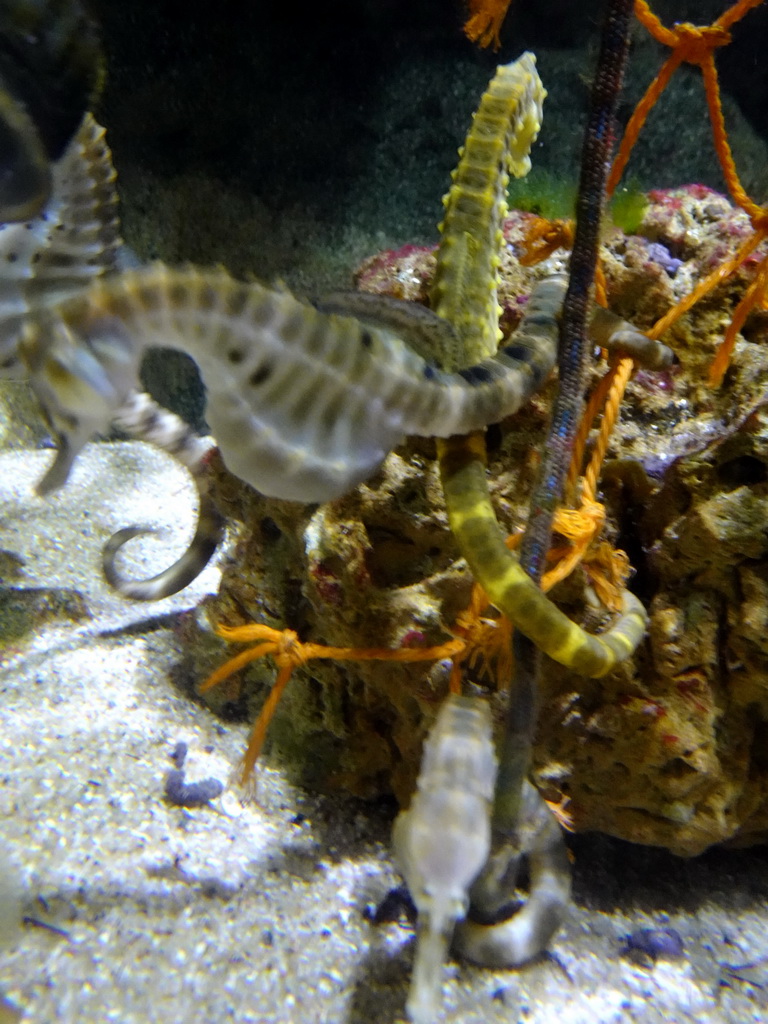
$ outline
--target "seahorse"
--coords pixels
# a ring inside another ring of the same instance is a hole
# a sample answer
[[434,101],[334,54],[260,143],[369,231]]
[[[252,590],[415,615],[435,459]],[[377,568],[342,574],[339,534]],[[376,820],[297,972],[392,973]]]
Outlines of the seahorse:
[[490,815],[497,769],[489,705],[481,699],[450,695],[442,704],[424,745],[417,789],[409,808],[397,817],[393,830],[394,854],[418,911],[417,949],[407,1011],[413,1024],[428,1024],[434,1019],[440,1004],[442,969],[457,921],[463,920],[468,908],[470,886],[485,864],[490,848]]
[[[18,377],[28,371],[18,351],[22,328],[28,318],[83,290],[93,279],[117,270],[124,261],[114,169],[104,130],[88,112],[60,159],[51,164],[52,190],[39,215],[23,223],[0,224],[0,377]],[[171,567],[147,581],[124,580],[115,568],[115,557],[123,543],[145,531],[135,526],[119,531],[107,542],[103,554],[104,575],[123,596],[138,600],[155,600],[182,589],[197,576],[210,559],[223,534],[223,522],[210,499],[203,458],[210,445],[198,438],[184,422],[132,387],[134,377],[118,393],[124,400],[112,418],[113,425],[139,439],[161,446],[190,471],[199,495],[199,510],[196,532],[188,550]],[[75,454],[65,443],[37,490],[44,495],[64,483]],[[102,366],[81,356],[78,365],[86,379],[100,374],[101,386],[107,386]]]
[[[72,258],[62,280],[41,272],[7,284],[11,294],[3,344],[10,364],[21,356],[43,408],[60,441],[59,454],[38,488],[43,494],[64,483],[79,449],[95,433],[107,430],[118,411],[139,391],[138,370],[145,350],[152,346],[177,348],[194,356],[208,391],[208,417],[229,470],[267,495],[307,502],[332,500],[374,474],[389,451],[410,434],[444,437],[467,434],[515,412],[543,382],[554,364],[558,315],[565,284],[560,276],[542,282],[534,289],[521,325],[508,343],[496,352],[498,307],[495,293],[505,172],[497,173],[501,154],[509,150],[512,169],[521,174],[527,167],[527,150],[537,131],[542,93],[531,54],[513,64],[500,70],[481,104],[446,202],[444,237],[434,285],[435,300],[451,321],[419,307],[388,306],[358,297],[352,307],[369,322],[312,308],[286,293],[236,281],[223,271],[172,270],[159,264],[103,278],[119,246],[113,172],[101,130],[87,118],[71,157],[61,170],[61,217]],[[201,492],[203,518],[191,562],[204,565],[199,555],[217,535],[207,496]],[[61,253],[45,232],[38,263],[61,263]],[[554,610],[571,636],[582,633],[535,591],[536,619],[542,608]],[[485,161],[492,161],[494,187],[479,187]],[[475,366],[455,366],[459,351],[480,356]],[[130,533],[123,532],[108,548],[107,567]],[[512,131],[497,124],[510,104],[515,112]],[[46,312],[58,289],[75,295]],[[610,650],[610,637],[587,641],[601,652]],[[479,216],[484,227],[474,240],[469,229]],[[465,521],[453,515],[455,532],[462,539]],[[399,338],[403,332],[416,341],[419,353]],[[462,296],[461,315],[455,310],[454,290]],[[162,573],[164,594],[173,577]],[[81,285],[90,275],[96,278],[86,290]],[[615,328],[602,331],[608,344]],[[491,131],[502,136],[501,151]],[[148,582],[146,594],[159,593]],[[95,146],[100,159],[88,156]]]
[[[502,222],[506,212],[506,187],[509,173],[525,173],[528,165],[528,149],[538,130],[543,92],[532,54],[524,53],[515,63],[499,67],[473,119],[451,186],[444,199],[445,209],[431,299],[432,308],[455,328],[460,342],[457,351],[448,354],[446,369],[461,373],[462,359],[482,357],[494,348],[498,334],[497,284]],[[492,601],[537,646],[556,661],[589,676],[603,675],[633,651],[645,633],[647,616],[640,602],[626,590],[622,618],[601,636],[589,635],[557,608],[522,569],[516,555],[506,547],[489,496],[486,480],[484,436],[468,429],[446,438],[438,438],[438,460],[451,530],[473,573]],[[616,326],[605,333],[612,335],[620,329]]]
[[39,488],[44,492],[63,483],[78,451],[95,433],[104,431],[138,385],[138,373],[145,349],[154,346],[180,349],[196,359],[207,394],[206,415],[228,470],[268,496],[314,503],[334,499],[375,473],[390,450],[410,435],[447,437],[496,422],[520,408],[550,373],[556,353],[557,314],[564,284],[557,278],[543,280],[531,294],[524,318],[510,343],[476,365],[450,374],[427,362],[393,333],[353,318],[323,313],[282,291],[273,291],[255,282],[238,282],[222,270],[175,269],[158,264],[95,281],[87,290],[25,322],[19,349],[37,396],[59,438],[60,452]]
[[[60,440],[60,453],[38,489],[44,493],[65,481],[76,454],[93,435],[108,428],[116,412],[138,386],[138,373],[145,349],[155,346],[180,349],[196,359],[207,393],[206,415],[228,470],[266,495],[306,502],[332,501],[375,473],[390,450],[410,435],[444,437],[476,430],[516,412],[542,384],[552,369],[556,353],[557,318],[566,282],[559,274],[541,281],[533,290],[522,321],[507,345],[475,365],[450,373],[428,362],[389,330],[349,317],[323,313],[287,293],[233,279],[224,270],[174,269],[155,264],[95,281],[88,289],[25,323],[19,348],[34,390]],[[429,316],[436,335],[445,333],[441,319],[421,309],[417,321]]]
[[[442,704],[425,742],[416,791],[409,808],[398,815],[393,830],[394,855],[418,911],[417,947],[407,1010],[412,1024],[428,1024],[436,1017],[440,1002],[442,968],[449,948],[480,965],[499,968],[519,966],[543,950],[560,924],[571,893],[570,863],[560,827],[535,788],[527,780],[523,787],[521,813],[516,832],[499,863],[499,888],[509,897],[514,893],[518,871],[524,857],[530,861],[530,896],[514,917],[497,923],[494,915],[482,918],[483,906],[474,896],[473,885],[488,858],[491,847],[491,811],[498,764],[493,742],[491,712],[488,703],[480,698],[451,695]],[[466,917],[472,895],[472,919]]]

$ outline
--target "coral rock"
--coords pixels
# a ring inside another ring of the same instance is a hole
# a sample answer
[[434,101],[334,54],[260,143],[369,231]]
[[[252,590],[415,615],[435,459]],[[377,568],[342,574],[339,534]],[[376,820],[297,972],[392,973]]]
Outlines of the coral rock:
[[[574,826],[693,855],[718,842],[752,843],[768,839],[768,488],[768,353],[746,329],[723,387],[713,391],[705,383],[706,369],[752,270],[748,267],[679,322],[665,338],[679,353],[681,368],[658,373],[640,372],[630,384],[602,480],[608,513],[606,538],[626,550],[637,572],[634,587],[650,611],[649,636],[634,658],[600,681],[585,679],[547,662],[533,779],[549,801],[566,803]],[[221,474],[221,509],[246,524],[211,616],[234,625],[253,619],[295,629],[301,639],[346,646],[389,647],[442,643],[469,598],[471,580],[448,532],[431,442],[415,439],[391,455],[378,475],[345,498],[317,508],[266,500]],[[447,688],[445,665],[313,661],[294,674],[267,740],[303,781],[322,787],[339,786],[365,796],[394,792],[402,800],[412,792],[423,737]],[[743,216],[712,190],[695,187],[652,194],[640,236],[610,232],[603,247],[610,302],[643,327],[668,310],[678,294],[678,277],[690,284],[708,272],[714,252],[736,252]],[[554,383],[523,410],[489,432],[491,486],[500,521],[510,531],[522,525],[544,428],[546,408]],[[418,298],[426,296],[434,259],[429,251],[411,248],[368,260],[358,279],[365,288]],[[529,215],[512,213],[506,224],[500,302],[508,311],[522,306],[534,280],[564,265],[561,251],[531,272],[516,259]],[[588,601],[585,572],[580,570],[552,593],[574,618],[595,631],[609,620]],[[253,709],[261,705],[275,667],[259,662],[246,673]],[[492,686],[481,658],[469,669],[472,682]],[[494,697],[500,715],[504,695]]]

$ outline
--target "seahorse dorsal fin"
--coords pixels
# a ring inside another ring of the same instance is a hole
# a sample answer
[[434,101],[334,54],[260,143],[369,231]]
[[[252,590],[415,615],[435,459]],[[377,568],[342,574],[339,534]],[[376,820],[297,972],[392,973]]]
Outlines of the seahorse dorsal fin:
[[427,362],[442,368],[444,362],[443,355],[447,347],[458,344],[456,332],[448,322],[426,307],[418,303],[366,292],[340,290],[313,301],[313,305],[322,312],[354,317],[363,322],[391,332],[400,337]]

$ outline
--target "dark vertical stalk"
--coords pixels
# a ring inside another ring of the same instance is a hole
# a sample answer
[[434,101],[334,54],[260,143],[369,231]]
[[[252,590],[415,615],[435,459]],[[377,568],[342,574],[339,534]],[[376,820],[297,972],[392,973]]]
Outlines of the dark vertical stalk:
[[[634,0],[608,0],[582,153],[574,242],[570,263],[570,277],[562,312],[559,357],[559,386],[520,554],[521,565],[536,582],[540,580],[551,536],[553,516],[562,495],[583,403],[585,365],[589,349],[586,330],[590,299],[598,255],[605,187],[614,140],[614,122],[628,51],[629,27]],[[507,723],[501,753],[494,808],[494,831],[501,834],[515,827],[521,784],[529,769],[531,747],[535,730],[541,653],[532,642],[516,631],[513,638],[514,668]]]
[[629,24],[633,6],[632,0],[609,0],[607,7],[583,148],[577,204],[575,237],[570,262],[570,277],[562,311],[559,362],[559,386],[527,527],[521,549],[521,562],[533,579],[539,579],[550,540],[552,519],[562,493],[583,404],[584,376],[588,346],[586,329],[591,293],[598,257],[602,214],[605,198],[605,186],[613,147],[615,114],[627,57]]

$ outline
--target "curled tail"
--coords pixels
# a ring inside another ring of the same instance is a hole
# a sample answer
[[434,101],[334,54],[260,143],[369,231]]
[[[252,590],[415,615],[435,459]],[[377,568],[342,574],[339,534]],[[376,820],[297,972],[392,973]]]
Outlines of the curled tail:
[[116,532],[105,544],[102,555],[103,572],[108,583],[124,597],[139,601],[155,601],[176,593],[191,583],[209,562],[222,538],[225,525],[211,498],[204,460],[210,444],[196,435],[186,423],[174,414],[158,405],[147,393],[134,392],[115,416],[113,425],[133,437],[153,444],[163,449],[189,470],[198,492],[199,508],[195,534],[187,550],[168,568],[147,580],[131,580],[121,575],[115,565],[116,558],[123,545],[135,537],[155,532],[151,529],[137,526],[126,527]]

